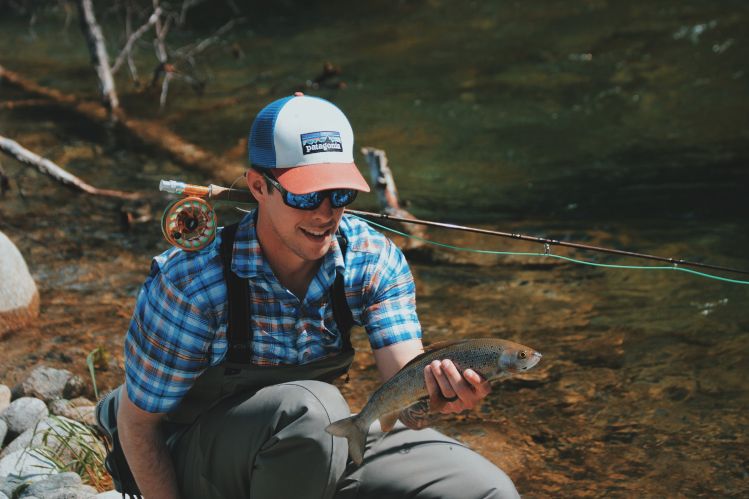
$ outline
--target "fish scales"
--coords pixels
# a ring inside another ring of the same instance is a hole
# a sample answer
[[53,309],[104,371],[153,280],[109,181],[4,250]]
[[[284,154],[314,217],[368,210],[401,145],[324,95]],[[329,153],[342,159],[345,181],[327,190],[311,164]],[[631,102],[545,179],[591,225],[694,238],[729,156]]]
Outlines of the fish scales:
[[[540,361],[541,354],[530,348],[507,340],[484,338],[458,341],[436,346],[412,360],[374,392],[360,413],[331,424],[325,430],[333,435],[347,438],[349,445],[349,452],[354,462],[358,464],[362,463],[365,442],[371,423],[380,417],[382,421],[394,421],[400,411],[423,400],[428,394],[424,376],[424,368],[435,360],[450,359],[461,373],[467,369],[472,369],[488,381],[493,381],[501,377],[532,368]],[[387,431],[386,426],[383,422],[383,429]]]

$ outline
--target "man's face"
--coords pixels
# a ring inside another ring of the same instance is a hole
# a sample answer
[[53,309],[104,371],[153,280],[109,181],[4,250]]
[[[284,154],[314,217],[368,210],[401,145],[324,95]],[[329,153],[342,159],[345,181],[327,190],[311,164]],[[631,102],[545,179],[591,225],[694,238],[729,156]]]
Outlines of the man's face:
[[315,261],[323,258],[328,251],[342,216],[344,208],[333,208],[328,197],[316,210],[300,210],[286,205],[280,192],[273,188],[269,189],[264,179],[255,172],[250,171],[248,179],[250,185],[257,187],[257,181],[262,182],[262,194],[253,193],[258,201],[259,209],[258,230],[262,232],[261,239],[264,251],[272,251],[280,245],[304,261]]

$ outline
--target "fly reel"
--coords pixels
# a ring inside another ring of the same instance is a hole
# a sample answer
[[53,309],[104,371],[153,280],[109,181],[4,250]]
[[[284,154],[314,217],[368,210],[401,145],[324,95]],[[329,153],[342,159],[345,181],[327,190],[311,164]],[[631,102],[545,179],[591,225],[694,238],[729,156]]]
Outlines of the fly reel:
[[206,247],[215,239],[217,228],[217,219],[212,203],[229,203],[237,205],[244,205],[253,203],[254,199],[249,191],[241,190],[214,185],[204,186],[189,184],[181,181],[171,180],[161,180],[158,190],[183,197],[169,204],[162,217],[161,224],[162,232],[166,240],[173,245],[185,251],[198,251]]
[[169,205],[162,216],[161,227],[165,239],[173,245],[186,251],[197,251],[203,249],[215,239],[217,225],[217,219],[213,207],[205,200],[199,197],[189,196],[173,202]]

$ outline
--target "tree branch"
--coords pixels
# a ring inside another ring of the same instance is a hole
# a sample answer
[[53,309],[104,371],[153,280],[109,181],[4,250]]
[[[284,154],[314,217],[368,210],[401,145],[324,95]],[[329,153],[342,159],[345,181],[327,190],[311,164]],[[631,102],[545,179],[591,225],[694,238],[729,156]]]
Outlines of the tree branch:
[[140,27],[133,33],[129,37],[125,45],[115,61],[115,62],[111,70],[112,74],[116,74],[120,67],[125,62],[126,58],[130,56],[133,45],[143,34],[159,21],[162,10],[159,6],[155,10],[149,18],[147,22]]
[[221,36],[233,28],[235,24],[243,23],[246,20],[243,18],[236,19],[233,19],[222,26],[212,35],[198,42],[187,45],[176,50],[176,53],[182,57],[189,59],[193,57],[206,49],[211,45],[219,41]]
[[[169,156],[180,164],[204,173],[223,182],[232,183],[246,168],[246,163],[215,155],[183,139],[160,122],[126,117],[125,112],[120,112],[119,120],[116,125],[115,130],[123,132],[140,143]],[[2,84],[17,88],[36,97],[49,99],[51,104],[61,106],[98,125],[105,125],[108,119],[107,111],[98,103],[78,99],[74,96],[49,87],[44,87],[0,65],[0,80]]]
[[119,103],[110,66],[104,38],[100,27],[96,19],[92,3],[92,0],[78,0],[77,4],[78,8],[81,27],[87,42],[92,61],[95,67],[99,81],[100,92],[102,101],[106,108],[112,112],[110,117],[114,118],[119,107]]
[[34,153],[26,149],[16,142],[3,136],[0,136],[0,150],[24,164],[35,167],[39,171],[66,186],[74,190],[93,195],[103,196],[131,200],[139,199],[143,196],[138,193],[131,193],[122,191],[106,189],[101,189],[94,187],[68,172],[53,162]]

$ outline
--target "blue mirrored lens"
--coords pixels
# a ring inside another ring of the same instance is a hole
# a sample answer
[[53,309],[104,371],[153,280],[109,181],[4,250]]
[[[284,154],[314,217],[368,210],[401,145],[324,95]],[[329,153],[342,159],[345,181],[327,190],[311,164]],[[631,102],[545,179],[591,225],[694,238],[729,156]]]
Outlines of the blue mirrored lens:
[[356,198],[358,191],[350,189],[333,189],[335,190],[313,192],[305,194],[295,194],[285,191],[285,197],[286,203],[290,206],[300,209],[312,210],[318,208],[322,203],[325,197],[330,197],[331,201],[331,205],[335,208],[339,208],[347,205],[353,202]]
[[357,191],[350,189],[338,189],[330,191],[330,197],[332,206],[337,208],[345,206],[353,202],[357,195]]
[[319,191],[305,194],[294,194],[286,191],[286,198],[287,204],[293,207],[301,209],[314,209],[320,206],[324,198]]

